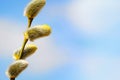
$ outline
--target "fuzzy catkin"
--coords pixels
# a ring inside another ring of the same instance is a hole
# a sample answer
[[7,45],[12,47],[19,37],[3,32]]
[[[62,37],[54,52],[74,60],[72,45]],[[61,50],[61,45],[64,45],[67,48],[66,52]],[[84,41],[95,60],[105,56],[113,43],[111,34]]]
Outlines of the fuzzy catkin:
[[[27,44],[25,47],[24,51],[23,52],[23,57],[22,55],[21,59],[26,59],[26,58],[34,53],[35,53],[36,49],[37,51],[37,46],[33,44]],[[21,48],[17,50],[16,50],[13,55],[13,58],[16,60],[18,60],[20,56]]]
[[27,16],[28,18],[32,18],[36,17],[40,10],[42,9],[46,2],[46,0],[32,0],[26,7],[24,11],[24,16]]
[[31,41],[33,41],[38,38],[44,37],[50,35],[51,31],[51,29],[49,25],[43,24],[45,25],[39,25],[35,26],[32,28],[28,29],[25,33],[25,37],[26,37]]
[[16,61],[11,64],[6,72],[6,75],[10,78],[15,78],[28,66],[28,62],[24,60],[18,60]]

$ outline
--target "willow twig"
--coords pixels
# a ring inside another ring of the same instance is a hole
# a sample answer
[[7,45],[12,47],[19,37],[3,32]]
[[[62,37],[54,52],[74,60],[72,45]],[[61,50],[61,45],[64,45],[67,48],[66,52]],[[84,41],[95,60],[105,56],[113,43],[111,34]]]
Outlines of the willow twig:
[[[28,40],[24,35],[24,38],[21,50],[19,59],[21,59],[23,55],[23,53],[25,46],[28,41]],[[27,31],[29,29],[33,20],[33,18],[28,18],[28,22]]]
[[15,78],[10,78],[10,80],[15,80]]

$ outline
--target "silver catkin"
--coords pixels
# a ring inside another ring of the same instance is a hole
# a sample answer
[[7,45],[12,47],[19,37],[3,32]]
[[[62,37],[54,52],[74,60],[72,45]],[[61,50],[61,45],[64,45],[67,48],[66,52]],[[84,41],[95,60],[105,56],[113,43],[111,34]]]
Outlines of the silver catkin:
[[27,32],[25,32],[25,36],[31,41],[33,41],[38,38],[44,37],[50,35],[51,31],[51,29],[49,25],[43,24],[45,25],[40,25],[34,26],[34,27],[27,30]]
[[33,18],[37,16],[37,15],[43,7],[45,5],[46,1],[47,0],[31,0],[31,1],[26,7],[24,11],[24,16],[27,16],[29,18]]
[[[37,51],[37,46],[33,44],[27,44],[25,47],[24,52],[23,50],[23,54],[21,58],[22,59],[26,59],[26,58],[34,53],[35,53],[36,49]],[[16,60],[18,60],[20,56],[20,54],[21,48],[17,50],[16,50],[13,55],[13,58]]]
[[10,65],[7,71],[6,70],[6,75],[10,78],[15,78],[28,66],[28,62],[24,60],[18,60],[16,61]]

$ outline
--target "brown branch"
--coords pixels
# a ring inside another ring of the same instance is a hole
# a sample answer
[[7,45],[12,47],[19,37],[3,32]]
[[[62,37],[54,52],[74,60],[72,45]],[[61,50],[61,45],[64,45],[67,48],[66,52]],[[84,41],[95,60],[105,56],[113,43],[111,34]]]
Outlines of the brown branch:
[[[21,59],[23,55],[23,53],[25,46],[28,41],[28,40],[25,36],[24,39],[21,50],[19,59]],[[28,22],[27,31],[29,29],[33,20],[33,18],[28,18]]]
[[10,78],[10,80],[15,80],[15,78]]

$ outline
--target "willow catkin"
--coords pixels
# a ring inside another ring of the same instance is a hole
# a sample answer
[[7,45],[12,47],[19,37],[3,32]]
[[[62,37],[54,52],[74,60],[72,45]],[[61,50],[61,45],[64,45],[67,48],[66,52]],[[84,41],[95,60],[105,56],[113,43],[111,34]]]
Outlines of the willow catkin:
[[40,10],[42,9],[46,2],[46,0],[31,0],[31,1],[26,7],[24,11],[24,16],[27,16],[28,18],[32,18],[36,17]]
[[28,66],[28,62],[24,60],[18,60],[16,61],[11,64],[6,72],[6,75],[10,78],[15,78]]
[[[33,44],[27,44],[25,47],[24,52],[23,50],[23,54],[21,58],[22,59],[26,59],[26,58],[34,53],[35,53],[36,49],[37,51],[37,46]],[[13,58],[16,60],[18,60],[20,57],[21,48],[17,50],[16,50],[13,55]]]
[[39,25],[35,26],[32,28],[28,29],[25,33],[25,37],[29,39],[31,41],[32,41],[38,38],[47,36],[51,33],[51,29],[49,25],[43,24],[45,25]]

